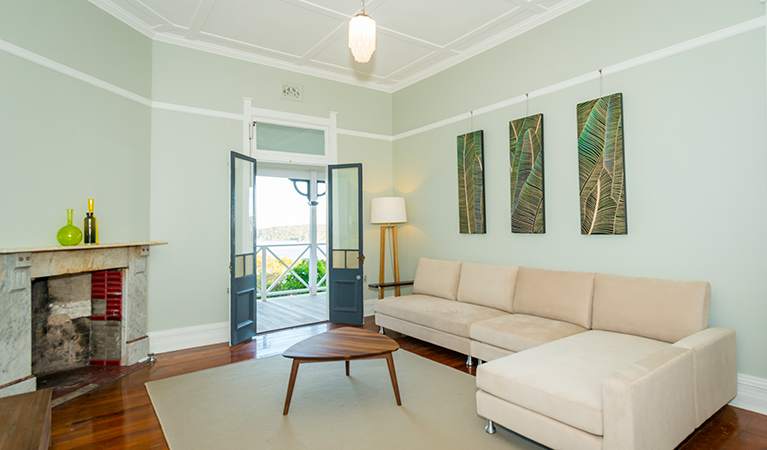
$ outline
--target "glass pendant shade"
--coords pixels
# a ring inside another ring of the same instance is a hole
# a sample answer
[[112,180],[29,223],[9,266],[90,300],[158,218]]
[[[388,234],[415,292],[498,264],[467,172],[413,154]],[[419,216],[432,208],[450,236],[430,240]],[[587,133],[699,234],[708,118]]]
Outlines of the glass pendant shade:
[[348,45],[355,60],[360,63],[365,63],[369,61],[376,48],[376,22],[369,16],[363,13],[352,18],[349,24],[349,34]]

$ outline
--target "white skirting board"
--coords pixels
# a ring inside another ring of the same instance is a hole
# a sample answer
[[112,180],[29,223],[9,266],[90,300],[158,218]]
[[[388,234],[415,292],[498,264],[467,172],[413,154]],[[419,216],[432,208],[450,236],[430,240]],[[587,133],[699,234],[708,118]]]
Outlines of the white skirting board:
[[743,374],[738,374],[738,395],[730,403],[730,405],[762,414],[767,415],[767,379],[752,376]]
[[[161,353],[214,344],[228,342],[229,336],[229,322],[220,322],[211,324],[154,332],[149,332],[150,348],[151,353]],[[738,395],[731,401],[730,405],[762,414],[767,415],[767,379],[742,374],[738,374]],[[373,315],[373,305],[375,300],[365,300],[365,316]]]
[[365,299],[364,302],[364,306],[363,313],[365,317],[373,316],[375,313],[374,305],[377,300],[377,298],[373,298],[375,299]]
[[[152,332],[148,333],[150,341],[150,352],[156,354],[221,343],[229,341],[229,322],[219,322],[210,324],[167,330]],[[376,299],[370,299],[364,301],[364,313],[365,317],[374,315],[374,304]]]
[[167,330],[152,332],[148,333],[150,344],[150,352],[156,354],[220,343],[229,341],[229,322],[219,322],[210,324]]

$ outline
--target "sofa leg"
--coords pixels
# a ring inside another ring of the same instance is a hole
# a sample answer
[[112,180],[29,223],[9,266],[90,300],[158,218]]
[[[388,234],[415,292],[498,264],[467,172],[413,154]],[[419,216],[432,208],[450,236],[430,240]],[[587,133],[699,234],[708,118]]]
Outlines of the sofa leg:
[[385,334],[384,328],[381,326],[379,326],[379,334]]
[[470,367],[473,366],[473,360],[471,356],[472,355],[468,355],[467,358],[466,365]]
[[492,435],[496,433],[496,429],[493,421],[487,419],[487,423],[485,428],[485,432],[488,434]]

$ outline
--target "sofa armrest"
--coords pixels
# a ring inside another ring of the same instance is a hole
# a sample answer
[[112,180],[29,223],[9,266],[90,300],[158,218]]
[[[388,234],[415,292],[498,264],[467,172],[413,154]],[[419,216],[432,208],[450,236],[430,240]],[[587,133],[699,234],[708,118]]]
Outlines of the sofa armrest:
[[675,343],[674,346],[692,350],[695,370],[696,427],[700,425],[722,407],[734,398],[737,393],[737,356],[735,331],[721,327],[712,327],[694,334]]
[[669,346],[618,371],[605,378],[602,385],[604,434],[603,439],[603,450],[623,449],[642,450],[670,449],[675,447],[695,430],[695,414],[693,356],[692,351],[679,347]]

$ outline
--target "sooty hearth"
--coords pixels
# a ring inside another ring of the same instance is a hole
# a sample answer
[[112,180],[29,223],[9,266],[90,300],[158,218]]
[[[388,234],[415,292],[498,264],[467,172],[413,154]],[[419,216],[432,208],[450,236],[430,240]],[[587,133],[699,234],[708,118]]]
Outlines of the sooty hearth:
[[90,364],[91,313],[91,274],[82,274],[58,276],[33,280],[32,285],[32,373],[39,376],[86,366]]

